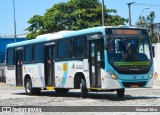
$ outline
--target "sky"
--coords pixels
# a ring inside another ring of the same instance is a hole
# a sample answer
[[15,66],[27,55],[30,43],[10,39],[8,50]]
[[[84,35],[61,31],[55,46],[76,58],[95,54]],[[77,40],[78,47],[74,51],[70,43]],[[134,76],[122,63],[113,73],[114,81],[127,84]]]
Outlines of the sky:
[[[28,32],[24,30],[30,25],[27,22],[30,18],[37,14],[39,15],[43,15],[46,11],[46,9],[48,9],[52,7],[53,5],[62,2],[66,2],[70,0],[15,0],[15,8],[16,28],[16,33],[19,34],[24,34]],[[142,15],[147,15],[152,11],[154,11],[156,16],[154,22],[155,23],[160,23],[160,4],[159,0],[104,0],[104,3],[107,8],[112,9],[116,9],[117,11],[117,13],[115,14],[119,15],[124,18],[128,18],[128,5],[125,4],[132,2],[136,2],[138,4],[135,4],[131,5],[131,14],[132,24],[133,26],[142,12]],[[0,0],[0,6],[1,4],[0,11],[0,36],[7,36],[14,35],[14,21],[13,4],[13,0]],[[139,3],[145,5],[138,5]],[[145,9],[147,7],[150,9]],[[102,0],[100,0],[101,3]]]

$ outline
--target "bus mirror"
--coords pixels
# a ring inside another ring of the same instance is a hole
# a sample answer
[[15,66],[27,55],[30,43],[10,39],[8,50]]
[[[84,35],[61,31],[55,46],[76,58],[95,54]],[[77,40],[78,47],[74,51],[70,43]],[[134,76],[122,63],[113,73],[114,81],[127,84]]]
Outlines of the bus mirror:
[[155,46],[152,46],[152,52],[154,58],[155,56]]

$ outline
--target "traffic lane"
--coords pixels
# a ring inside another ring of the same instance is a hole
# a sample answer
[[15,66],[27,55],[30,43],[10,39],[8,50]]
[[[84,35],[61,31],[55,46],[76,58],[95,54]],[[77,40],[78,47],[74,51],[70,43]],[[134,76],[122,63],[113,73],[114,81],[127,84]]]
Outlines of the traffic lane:
[[[1,99],[0,101],[0,105],[3,106],[8,106],[12,105],[17,106],[55,106],[132,106],[148,106],[159,106],[160,98],[160,97],[154,96],[135,96],[127,95],[122,99],[116,98],[116,94],[95,94],[89,94],[88,98],[83,99],[80,97],[80,93],[76,92],[71,92],[65,95],[58,95],[53,93],[55,92],[45,92],[45,94],[41,93],[43,94],[39,96],[26,96],[22,97],[26,94],[22,94],[24,93],[18,94],[20,93],[16,94],[13,95],[18,95],[18,97],[16,98]],[[21,96],[19,96],[20,94]]]
[[116,92],[89,92],[88,97],[84,99],[82,99],[80,94],[80,90],[70,90],[69,93],[65,94],[58,94],[54,92],[56,91],[45,91],[43,90],[40,95],[36,95],[30,96],[26,95],[25,91],[23,87],[14,87],[6,86],[0,87],[0,104],[4,106],[5,105],[30,105],[37,106],[35,105],[42,106],[85,106],[83,105],[90,106],[116,106],[129,106],[134,105],[136,106],[141,105],[158,106],[160,105],[159,101],[160,103],[160,84],[158,83],[159,84],[155,84],[153,88],[146,88],[126,89],[124,98],[117,98]]
[[90,91],[88,97],[84,99],[81,98],[80,93],[79,91],[70,91],[69,93],[65,94],[58,94],[53,91],[41,91],[43,92],[39,95],[27,96],[22,88],[20,89],[22,90],[17,90],[17,92],[10,92],[10,94],[5,95],[5,98],[1,98],[0,101],[1,105],[21,105],[46,106],[85,106],[83,105],[90,106],[121,106],[126,105],[128,106],[133,105],[137,106],[138,105],[150,105],[148,106],[155,105],[160,105],[159,103],[160,101],[160,96],[157,95],[160,94],[160,91],[156,89],[154,90],[155,89],[138,90],[140,89],[134,90],[126,90],[126,96],[125,94],[124,98],[117,98],[116,93],[117,92],[106,92],[108,93],[102,92],[104,93],[99,92],[97,93],[93,92],[91,93]]

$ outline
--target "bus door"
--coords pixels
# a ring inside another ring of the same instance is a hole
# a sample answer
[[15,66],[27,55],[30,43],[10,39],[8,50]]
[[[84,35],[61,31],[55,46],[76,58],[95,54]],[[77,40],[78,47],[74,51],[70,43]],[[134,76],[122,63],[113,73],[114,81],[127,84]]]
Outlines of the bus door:
[[22,86],[23,85],[22,72],[23,56],[23,52],[22,48],[17,48],[16,51],[16,86]]
[[102,44],[101,41],[102,43],[101,39],[97,39],[95,40],[89,40],[89,67],[90,73],[91,87],[95,87],[100,88],[101,86],[101,71],[100,71],[102,59],[101,61],[102,58],[101,58],[103,51],[101,44]]
[[52,46],[46,46],[45,49],[45,85],[48,86],[55,86],[55,71],[54,73],[55,64],[56,50],[56,49],[55,45],[50,45]]

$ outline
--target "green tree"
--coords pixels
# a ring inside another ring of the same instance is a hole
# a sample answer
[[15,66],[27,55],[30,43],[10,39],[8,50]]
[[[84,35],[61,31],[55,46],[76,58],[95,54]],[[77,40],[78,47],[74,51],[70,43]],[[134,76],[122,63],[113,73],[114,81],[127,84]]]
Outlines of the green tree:
[[148,29],[150,37],[151,37],[152,42],[156,42],[155,39],[156,39],[154,35],[153,36],[153,31],[152,24],[154,23],[155,15],[154,11],[153,11],[151,12],[150,13],[150,14],[146,16],[142,16],[138,18],[140,19],[136,22],[136,24],[138,27],[142,27]]
[[139,19],[136,23],[137,26],[140,27],[146,28],[149,29],[151,25],[152,24],[153,24],[155,18],[155,14],[153,10],[151,13],[150,11],[150,14],[146,16],[143,16],[139,17]]
[[[26,36],[30,39],[32,39],[36,37],[38,35],[46,33],[55,32],[63,30],[77,30],[82,29],[99,26],[102,25],[101,22],[102,13],[101,8],[101,3],[98,1],[100,0],[71,0],[66,3],[61,3],[53,5],[52,8],[48,9],[44,15],[42,16],[36,15],[31,18],[28,22],[31,25],[25,30],[27,30],[31,33]],[[105,25],[118,25],[125,24],[123,23],[128,21],[128,20],[117,15],[110,15],[117,12],[116,10],[112,9],[107,9],[105,6]]]
[[45,33],[44,22],[43,16],[35,15],[27,22],[30,24],[32,24],[25,30],[28,30],[30,32],[27,36],[27,38],[34,39],[32,38],[37,38],[35,37],[41,34]]

